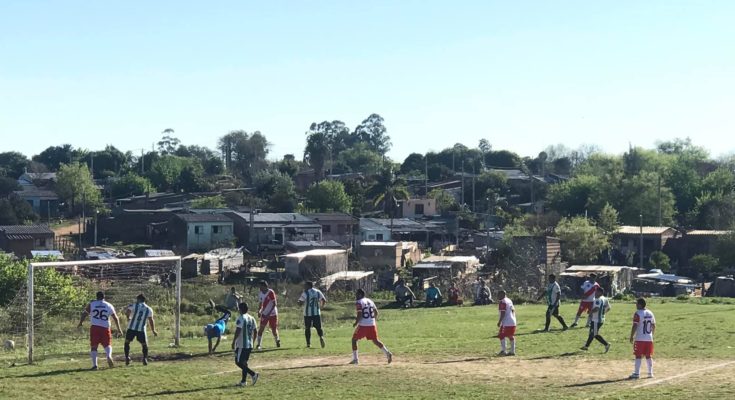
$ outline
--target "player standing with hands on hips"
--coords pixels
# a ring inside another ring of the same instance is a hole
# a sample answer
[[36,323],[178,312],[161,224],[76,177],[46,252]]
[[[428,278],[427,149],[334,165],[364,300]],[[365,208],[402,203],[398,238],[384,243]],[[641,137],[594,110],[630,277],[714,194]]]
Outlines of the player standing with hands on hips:
[[110,317],[114,321],[120,336],[122,336],[119,319],[116,313],[113,305],[106,301],[103,291],[96,292],[96,299],[87,305],[82,314],[78,326],[80,329],[87,315],[89,315],[91,324],[90,329],[90,336],[91,350],[90,354],[92,362],[92,370],[98,370],[97,350],[100,343],[105,351],[109,368],[114,368],[114,363],[112,357],[112,349],[111,345],[112,337],[110,326]]

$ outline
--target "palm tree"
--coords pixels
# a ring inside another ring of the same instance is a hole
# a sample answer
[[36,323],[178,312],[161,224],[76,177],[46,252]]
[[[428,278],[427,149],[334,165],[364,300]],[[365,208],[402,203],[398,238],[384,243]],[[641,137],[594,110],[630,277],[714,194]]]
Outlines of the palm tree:
[[376,181],[370,188],[368,194],[373,200],[374,208],[382,207],[384,213],[390,217],[391,221],[391,236],[392,234],[392,228],[399,201],[408,199],[410,195],[407,189],[405,180],[399,177],[390,168],[385,169],[377,176]]
[[330,142],[329,138],[324,132],[312,131],[307,133],[307,144],[304,153],[304,162],[314,168],[316,181],[321,181],[324,177],[324,170],[327,158],[330,157]]

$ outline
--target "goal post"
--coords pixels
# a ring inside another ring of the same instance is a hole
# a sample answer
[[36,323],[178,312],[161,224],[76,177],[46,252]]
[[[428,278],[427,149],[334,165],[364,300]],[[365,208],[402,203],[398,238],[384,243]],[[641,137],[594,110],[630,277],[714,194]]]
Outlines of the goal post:
[[[94,282],[102,280],[113,283],[122,276],[122,279],[131,279],[129,276],[114,270],[121,270],[136,265],[143,268],[136,272],[137,283],[150,281],[152,276],[160,278],[164,274],[168,283],[169,274],[175,275],[174,292],[174,316],[173,337],[175,347],[180,346],[181,326],[181,274],[182,268],[181,257],[177,256],[162,257],[131,258],[121,259],[44,262],[32,262],[28,263],[27,280],[27,289],[25,294],[27,298],[26,311],[27,353],[29,365],[34,363],[34,345],[36,337],[36,327],[38,320],[36,301],[36,272],[43,268],[53,268],[57,270],[67,271],[71,270],[76,274],[84,274],[85,268],[92,268],[98,275],[89,280],[94,287]],[[145,270],[146,265],[172,265],[170,269],[164,268]]]

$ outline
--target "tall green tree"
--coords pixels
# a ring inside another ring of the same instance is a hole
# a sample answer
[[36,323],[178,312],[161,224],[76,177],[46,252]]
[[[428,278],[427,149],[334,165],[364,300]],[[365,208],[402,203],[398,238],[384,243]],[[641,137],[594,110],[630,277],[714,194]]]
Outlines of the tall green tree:
[[376,177],[375,181],[368,191],[370,198],[372,198],[374,207],[381,209],[386,214],[391,217],[395,217],[399,204],[399,200],[407,200],[410,196],[406,187],[406,182],[401,178],[396,176],[391,168],[386,168]]
[[58,171],[62,164],[69,164],[79,159],[80,152],[73,148],[73,146],[69,144],[65,144],[60,146],[51,146],[42,151],[40,154],[33,156],[33,160],[46,166],[50,171]]
[[292,212],[296,205],[295,197],[296,196],[294,183],[290,176],[276,170],[264,170],[257,173],[254,178],[254,185],[257,196],[265,200],[267,209],[273,212]]
[[146,193],[155,193],[155,189],[150,181],[146,178],[133,173],[129,173],[112,182],[111,188],[111,193],[112,197],[117,198],[142,195]]
[[654,172],[643,172],[638,175],[623,179],[621,191],[621,199],[623,199],[620,210],[620,218],[622,223],[626,225],[639,225],[639,215],[643,215],[643,225],[658,225],[659,213],[659,203],[661,214],[661,224],[665,226],[669,226],[674,223],[675,207],[674,198],[671,189],[663,185],[659,187],[658,182],[658,175]]
[[30,162],[26,156],[18,152],[11,151],[9,152],[4,152],[0,153],[0,177],[6,177],[16,179],[25,172],[25,169],[29,166]]
[[102,208],[102,197],[100,192],[93,180],[90,172],[87,166],[78,162],[74,162],[70,164],[62,164],[57,175],[56,191],[60,198],[70,206],[70,211],[75,215],[81,213],[83,208],[88,215],[92,211],[97,210]]
[[[332,156],[330,145],[331,141],[326,132],[316,131],[312,129],[307,134],[307,140],[306,147],[304,151],[304,162],[314,169],[316,180],[319,181],[324,179],[325,167]],[[311,128],[314,128],[313,123]]]
[[573,217],[571,218],[563,218],[556,228],[556,234],[562,242],[562,247],[563,259],[575,264],[589,264],[597,262],[601,255],[611,247],[607,237],[601,231],[590,219],[583,217]]
[[157,144],[158,150],[162,155],[166,155],[173,154],[180,145],[180,140],[174,136],[174,129],[168,128],[162,131],[162,136],[161,140]]
[[320,212],[336,211],[339,212],[349,212],[352,206],[352,199],[346,194],[344,185],[338,181],[325,180],[314,184],[309,188],[306,194],[306,206],[310,209]]
[[373,113],[360,123],[355,129],[354,134],[358,140],[372,150],[384,157],[390,149],[392,144],[389,135],[387,135],[387,129],[384,124],[384,120],[380,115]]
[[229,173],[241,178],[247,184],[251,184],[256,174],[267,167],[267,157],[270,148],[270,144],[261,132],[256,131],[251,134],[241,130],[230,131],[227,135],[220,138],[218,142],[218,149],[222,152],[225,163],[225,167]]

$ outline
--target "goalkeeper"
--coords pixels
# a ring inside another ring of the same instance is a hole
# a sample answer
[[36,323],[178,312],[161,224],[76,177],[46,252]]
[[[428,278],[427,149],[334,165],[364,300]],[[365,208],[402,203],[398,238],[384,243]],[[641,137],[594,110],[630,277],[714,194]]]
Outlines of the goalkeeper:
[[[224,334],[228,322],[231,316],[231,312],[225,307],[219,305],[212,307],[216,310],[222,313],[222,316],[214,322],[205,326],[204,331],[208,340],[208,351],[210,355],[213,354],[220,343],[222,335]],[[213,346],[213,341],[216,337],[216,342]]]

